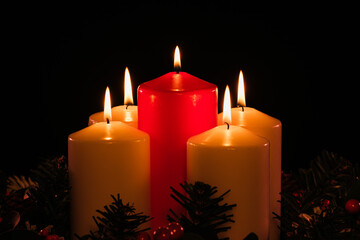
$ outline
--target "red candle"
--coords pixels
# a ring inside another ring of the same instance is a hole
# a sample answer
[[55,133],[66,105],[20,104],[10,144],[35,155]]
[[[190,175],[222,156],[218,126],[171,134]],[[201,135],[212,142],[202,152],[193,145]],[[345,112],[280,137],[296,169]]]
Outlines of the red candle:
[[[180,208],[178,203],[170,197],[170,186],[174,187],[181,192],[179,184],[186,180],[186,142],[192,136],[217,126],[217,86],[207,82],[189,74],[184,72],[175,71],[166,74],[162,76],[140,85],[138,89],[138,128],[146,132],[150,135],[151,158],[151,210],[153,219],[152,224],[153,229],[166,224],[170,208],[179,214]],[[175,52],[175,59],[175,69],[180,69],[180,59],[179,52]]]

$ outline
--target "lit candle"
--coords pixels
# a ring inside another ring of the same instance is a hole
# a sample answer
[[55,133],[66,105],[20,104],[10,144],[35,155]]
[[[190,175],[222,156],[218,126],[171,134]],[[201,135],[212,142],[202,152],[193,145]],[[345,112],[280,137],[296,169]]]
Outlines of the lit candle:
[[250,232],[254,232],[262,240],[268,239],[269,233],[269,144],[267,140],[258,136],[246,129],[238,126],[231,125],[231,116],[230,111],[231,107],[229,90],[227,85],[224,101],[224,109],[223,122],[226,125],[221,125],[190,138],[187,143],[187,168],[188,178],[189,182],[202,181],[214,186],[218,186],[219,192],[223,192],[229,189],[232,190],[224,200],[230,204],[236,203],[237,205],[233,210],[235,223],[231,225],[231,229],[221,235],[220,238],[227,237],[231,239],[244,239]]
[[186,143],[189,137],[197,134],[216,126],[217,96],[217,86],[207,82],[187,73],[180,71],[180,53],[177,46],[175,53],[174,71],[140,85],[138,89],[138,99],[139,129],[145,131],[150,135],[151,143],[151,205],[153,219],[152,224],[152,229],[167,224],[167,216],[170,208],[177,212],[181,210],[178,203],[170,197],[171,190],[168,186],[172,186],[181,192],[180,183],[186,180]]
[[[276,226],[280,224],[274,217],[273,212],[280,214],[281,209],[279,201],[281,198],[279,193],[281,192],[281,138],[282,126],[279,120],[257,110],[246,106],[245,95],[244,78],[241,70],[239,75],[238,96],[238,105],[239,107],[231,109],[232,124],[241,126],[264,138],[268,139],[270,143],[270,217],[270,240],[275,240],[280,238],[280,229]],[[218,124],[221,125],[223,115],[222,113],[218,115]]]
[[[132,90],[130,74],[128,69],[126,66],[124,77],[124,105],[117,106],[112,108],[113,120],[116,121],[120,121],[125,123],[133,127],[138,127],[138,110],[137,106],[133,105],[134,104]],[[102,122],[104,121],[103,116],[104,112],[93,113],[89,118],[89,123],[87,124],[91,125],[98,122]]]
[[143,212],[150,216],[150,146],[148,134],[119,121],[112,121],[110,98],[109,90],[107,87],[103,119],[103,121],[92,125],[70,135],[68,139],[68,152],[70,183],[72,188],[71,193],[71,208],[72,232],[81,235],[87,234],[91,230],[95,230],[96,226],[91,216],[97,216],[96,210],[101,209],[106,205],[111,203],[111,194],[115,195],[119,193],[125,204],[129,202],[134,204],[138,212]]

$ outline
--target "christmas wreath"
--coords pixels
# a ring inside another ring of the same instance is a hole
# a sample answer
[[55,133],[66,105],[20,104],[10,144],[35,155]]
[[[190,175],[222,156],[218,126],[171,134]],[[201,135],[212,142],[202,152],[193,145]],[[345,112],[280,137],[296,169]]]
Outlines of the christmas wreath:
[[[324,151],[310,163],[310,169],[300,169],[296,172],[283,173],[282,191],[281,195],[282,215],[273,215],[281,221],[282,239],[360,239],[360,193],[359,166],[333,153]],[[70,239],[70,201],[69,197],[70,189],[66,157],[45,159],[36,169],[30,171],[29,176],[10,176],[0,171],[0,239],[19,239],[66,240]],[[147,232],[148,228],[143,228],[141,224],[151,221],[150,217],[136,211],[136,207],[122,201],[120,195],[112,196],[112,203],[97,211],[100,215],[94,219],[98,229],[84,236],[76,236],[80,240],[117,239],[140,239],[144,240],[157,239],[175,239],[219,240],[218,233],[228,230],[233,223],[231,209],[236,205],[223,202],[229,190],[215,198],[217,188],[201,182],[190,183],[184,182],[179,185],[186,191],[184,195],[172,188],[172,198],[176,201],[186,210],[186,214],[178,214],[171,210],[168,215],[169,225],[161,227],[154,232],[152,238]],[[255,233],[249,233],[246,240],[257,239]]]

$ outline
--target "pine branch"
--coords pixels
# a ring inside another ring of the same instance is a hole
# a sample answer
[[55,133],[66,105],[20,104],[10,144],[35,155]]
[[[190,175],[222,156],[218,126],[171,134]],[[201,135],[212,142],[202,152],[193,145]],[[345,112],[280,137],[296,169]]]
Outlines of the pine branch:
[[186,194],[185,196],[171,186],[172,193],[171,197],[181,205],[187,211],[187,215],[182,214],[178,215],[172,210],[170,209],[171,215],[168,215],[169,221],[178,221],[184,228],[184,232],[190,232],[199,234],[205,239],[213,240],[218,240],[217,234],[226,231],[232,227],[228,226],[223,226],[231,222],[235,222],[232,220],[233,214],[227,214],[236,204],[227,205],[227,203],[221,204],[225,196],[231,191],[229,190],[217,197],[213,195],[217,193],[217,187],[211,187],[210,185],[200,182],[195,182],[195,184],[191,184],[185,182],[179,185],[185,190]]
[[285,239],[355,239],[360,236],[360,220],[359,215],[351,216],[345,209],[345,203],[351,198],[355,198],[359,199],[360,195],[359,167],[354,165],[349,161],[335,154],[324,151],[311,162],[309,169],[299,169],[298,173],[285,175],[281,194],[282,198],[281,202],[282,206],[282,216],[276,215],[274,216],[281,220],[281,227]]
[[35,169],[30,172],[31,179],[38,184],[37,187],[30,189],[31,198],[32,198],[38,211],[39,217],[36,221],[31,223],[38,225],[41,229],[49,225],[54,225],[53,231],[54,233],[67,238],[71,235],[69,231],[70,227],[69,223],[70,221],[70,200],[69,195],[70,191],[68,170],[67,165],[67,159],[64,157],[49,159],[43,162]]
[[98,230],[81,237],[76,235],[78,239],[85,240],[89,239],[93,240],[108,239],[135,239],[136,234],[140,232],[149,230],[151,228],[140,229],[139,226],[151,220],[149,216],[143,215],[142,212],[136,214],[134,206],[129,203],[125,204],[124,205],[118,193],[117,197],[111,195],[113,201],[110,205],[104,206],[104,210],[95,211],[101,215],[97,217],[93,217],[94,221],[98,228]]

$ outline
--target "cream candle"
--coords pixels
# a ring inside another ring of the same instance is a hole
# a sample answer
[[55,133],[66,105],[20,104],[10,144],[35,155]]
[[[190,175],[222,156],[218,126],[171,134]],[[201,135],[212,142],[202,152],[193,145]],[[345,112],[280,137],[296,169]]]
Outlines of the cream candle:
[[[268,115],[253,108],[246,107],[244,81],[243,72],[240,70],[238,89],[238,105],[239,107],[231,109],[232,124],[243,127],[258,135],[268,139],[270,143],[270,217],[270,240],[280,239],[280,231],[278,227],[279,223],[274,217],[272,211],[280,215],[281,209],[280,203],[278,202],[281,198],[279,193],[281,192],[281,165],[282,125],[279,120]],[[218,124],[221,125],[222,123],[223,114],[221,112],[218,116]]]
[[91,216],[97,215],[96,210],[101,209],[112,201],[110,195],[119,193],[124,202],[132,202],[138,211],[150,216],[150,146],[148,134],[119,121],[112,121],[109,90],[107,88],[107,95],[104,114],[104,121],[92,125],[70,135],[68,139],[68,151],[70,182],[72,188],[71,195],[71,220],[72,232],[81,235],[86,234],[95,229],[95,224]]
[[[130,73],[128,68],[126,66],[124,77],[124,105],[116,106],[112,108],[112,117],[114,121],[120,121],[125,123],[133,127],[138,127],[138,107],[134,105],[131,82]],[[89,118],[88,126],[98,122],[103,122],[104,120],[103,115],[105,114],[102,112],[92,114]]]
[[228,237],[231,239],[244,239],[250,232],[254,232],[261,239],[268,239],[269,231],[269,142],[265,139],[256,135],[248,130],[238,126],[231,125],[231,118],[230,111],[231,107],[229,90],[227,86],[224,103],[224,112],[227,107],[228,114],[224,116],[224,121],[227,125],[221,125],[190,138],[187,143],[187,168],[188,180],[191,182],[198,181],[202,181],[211,185],[218,186],[220,192],[232,189],[225,200],[228,204],[236,203],[237,205],[233,210],[235,223],[231,227],[222,237]]

